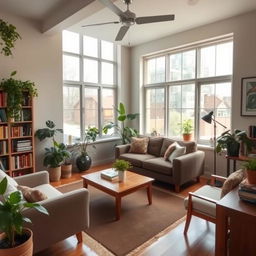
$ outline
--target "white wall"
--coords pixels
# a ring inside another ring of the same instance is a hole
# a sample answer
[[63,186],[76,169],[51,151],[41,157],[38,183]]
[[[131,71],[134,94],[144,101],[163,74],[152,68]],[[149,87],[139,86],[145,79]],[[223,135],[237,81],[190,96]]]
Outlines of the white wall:
[[[140,99],[142,94],[141,87],[140,73],[141,67],[141,58],[145,55],[163,50],[169,49],[220,36],[232,33],[234,34],[234,51],[233,74],[232,110],[232,127],[235,128],[248,130],[248,125],[255,124],[256,118],[254,117],[244,117],[240,116],[241,78],[243,77],[256,76],[256,31],[254,27],[256,24],[256,12],[254,12],[231,18],[193,29],[150,42],[136,46],[131,49],[131,79],[132,84],[131,101],[131,110],[134,112],[141,111],[140,106]],[[213,168],[212,151],[206,150],[206,162],[205,171],[210,172]],[[218,167],[217,165],[218,174],[226,174],[226,162],[223,156],[218,156]]]
[[[40,33],[40,25],[25,19],[14,16],[8,13],[0,13],[0,17],[4,20],[16,26],[23,40],[17,41],[15,49],[13,52],[13,57],[6,57],[0,54],[0,78],[7,78],[13,70],[19,71],[16,76],[18,79],[34,81],[38,90],[39,97],[35,99],[35,130],[45,127],[45,120],[53,120],[58,128],[63,128],[63,108],[62,85],[62,41],[60,32],[50,36]],[[114,158],[114,145],[119,141],[111,141],[97,144],[97,150],[88,149],[92,155],[94,165],[108,162]],[[125,56],[120,59],[120,64],[126,71],[124,77],[120,77],[119,100],[123,101],[128,104],[129,92],[126,88],[130,84],[129,57],[129,49],[122,47],[121,52]],[[42,164],[44,151],[44,147],[47,146],[47,142],[40,142],[36,140],[36,169],[39,170],[45,169]]]

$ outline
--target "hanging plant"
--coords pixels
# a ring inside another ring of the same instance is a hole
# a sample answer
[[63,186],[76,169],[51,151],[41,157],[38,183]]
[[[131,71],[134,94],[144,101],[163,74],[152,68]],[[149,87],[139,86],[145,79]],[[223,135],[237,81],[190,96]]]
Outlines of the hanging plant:
[[11,24],[9,24],[1,19],[0,20],[0,53],[1,53],[6,56],[8,56],[12,55],[12,49],[14,48],[14,44],[16,41],[17,40],[22,38],[16,30],[16,27]]
[[17,72],[15,70],[13,73],[12,71],[10,78],[6,79],[2,79],[2,81],[0,84],[0,89],[2,89],[6,94],[7,92],[7,104],[6,113],[8,118],[18,118],[20,114],[21,108],[22,110],[22,105],[24,98],[23,93],[26,92],[28,93],[28,97],[34,97],[38,96],[37,90],[35,86],[34,82],[28,81],[22,82],[24,81],[14,79],[13,77],[15,76]]

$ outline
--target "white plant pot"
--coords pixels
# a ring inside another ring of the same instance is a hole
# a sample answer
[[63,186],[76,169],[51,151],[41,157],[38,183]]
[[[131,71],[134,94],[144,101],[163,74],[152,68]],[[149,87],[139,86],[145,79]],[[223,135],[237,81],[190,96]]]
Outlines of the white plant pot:
[[118,173],[119,181],[122,182],[125,180],[126,176],[126,171],[118,171]]

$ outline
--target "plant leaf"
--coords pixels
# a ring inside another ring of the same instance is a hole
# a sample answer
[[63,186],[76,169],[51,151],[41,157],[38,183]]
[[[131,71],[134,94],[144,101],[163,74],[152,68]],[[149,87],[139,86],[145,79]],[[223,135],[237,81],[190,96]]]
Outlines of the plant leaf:
[[7,182],[8,184],[6,176],[0,183],[0,195],[2,195],[6,192],[7,186]]
[[120,102],[119,107],[119,111],[120,115],[125,115],[125,109],[124,104]]
[[136,114],[128,114],[127,117],[128,120],[132,120],[136,119],[139,115],[139,113],[134,113]]
[[22,195],[20,191],[16,191],[12,193],[9,195],[9,200],[11,204],[18,204],[22,199]]
[[11,77],[16,75],[17,73],[17,71],[13,71],[10,76],[11,76]]
[[44,214],[49,215],[49,214],[45,207],[41,206],[40,204],[34,203],[24,203],[24,207],[29,208],[33,208],[39,211],[39,212],[44,213]]
[[126,115],[120,115],[119,117],[118,115],[118,120],[122,122],[126,120]]

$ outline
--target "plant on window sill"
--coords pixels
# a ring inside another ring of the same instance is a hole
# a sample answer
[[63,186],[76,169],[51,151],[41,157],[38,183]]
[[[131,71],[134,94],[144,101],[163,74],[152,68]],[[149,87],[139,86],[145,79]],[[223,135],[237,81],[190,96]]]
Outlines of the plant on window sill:
[[126,112],[125,107],[123,103],[121,103],[120,102],[119,107],[120,108],[114,107],[118,113],[119,114],[117,119],[120,123],[120,126],[118,123],[116,124],[112,122],[109,123],[103,127],[103,133],[107,134],[109,129],[116,128],[118,134],[122,140],[122,144],[126,144],[131,142],[131,137],[135,137],[138,135],[138,131],[136,129],[126,126],[125,123],[126,120],[131,120],[129,121],[136,119],[139,115],[138,113],[132,114],[126,114]]

